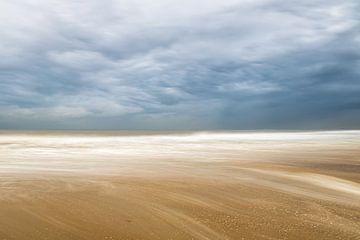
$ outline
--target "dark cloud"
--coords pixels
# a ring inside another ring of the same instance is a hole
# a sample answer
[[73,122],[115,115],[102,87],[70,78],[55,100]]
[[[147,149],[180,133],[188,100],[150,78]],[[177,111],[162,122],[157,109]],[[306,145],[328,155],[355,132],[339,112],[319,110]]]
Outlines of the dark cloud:
[[303,1],[299,3],[276,0],[187,1],[172,1],[122,0],[105,2],[96,0],[72,1],[26,1],[18,0],[0,2],[0,121],[0,128],[45,128],[145,129],[191,129],[326,128],[360,128],[360,21],[358,15],[360,4],[355,0],[337,1]]

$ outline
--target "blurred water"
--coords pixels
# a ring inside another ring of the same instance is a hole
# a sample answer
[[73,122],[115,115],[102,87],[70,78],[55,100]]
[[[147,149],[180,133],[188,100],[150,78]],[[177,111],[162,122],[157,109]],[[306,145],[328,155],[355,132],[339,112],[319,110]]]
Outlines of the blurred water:
[[45,172],[49,173],[56,172],[78,173],[91,172],[115,172],[144,171],[162,168],[171,171],[171,166],[191,164],[202,163],[215,163],[219,161],[254,161],[253,155],[287,151],[296,148],[317,148],[332,145],[337,146],[341,145],[352,146],[359,146],[360,140],[360,131],[330,131],[308,132],[190,132],[183,133],[175,132],[158,132],[36,132],[17,132],[5,131],[0,133],[0,172],[4,173]]

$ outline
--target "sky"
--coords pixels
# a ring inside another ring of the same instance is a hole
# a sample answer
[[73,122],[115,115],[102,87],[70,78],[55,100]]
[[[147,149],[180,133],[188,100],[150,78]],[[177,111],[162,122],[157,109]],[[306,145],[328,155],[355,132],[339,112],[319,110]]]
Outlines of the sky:
[[223,129],[360,129],[360,0],[306,0],[300,1],[266,0],[112,0],[1,0],[0,5],[0,129],[140,129],[158,130]]

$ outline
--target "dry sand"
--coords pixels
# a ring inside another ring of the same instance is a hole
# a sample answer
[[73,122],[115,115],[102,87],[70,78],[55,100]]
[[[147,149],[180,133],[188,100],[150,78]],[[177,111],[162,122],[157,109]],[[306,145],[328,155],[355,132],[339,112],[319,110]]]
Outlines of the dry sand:
[[222,132],[202,133],[81,132],[0,132],[0,239],[48,239],[52,240],[83,239],[360,239],[360,131],[339,131],[335,132]]

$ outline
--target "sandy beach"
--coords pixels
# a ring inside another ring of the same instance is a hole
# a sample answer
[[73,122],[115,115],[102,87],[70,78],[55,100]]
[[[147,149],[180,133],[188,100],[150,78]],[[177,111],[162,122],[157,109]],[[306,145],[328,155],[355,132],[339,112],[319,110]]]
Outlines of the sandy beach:
[[25,239],[50,240],[79,239],[360,239],[360,131],[274,132],[55,132],[37,132],[1,131],[0,136],[0,240]]

